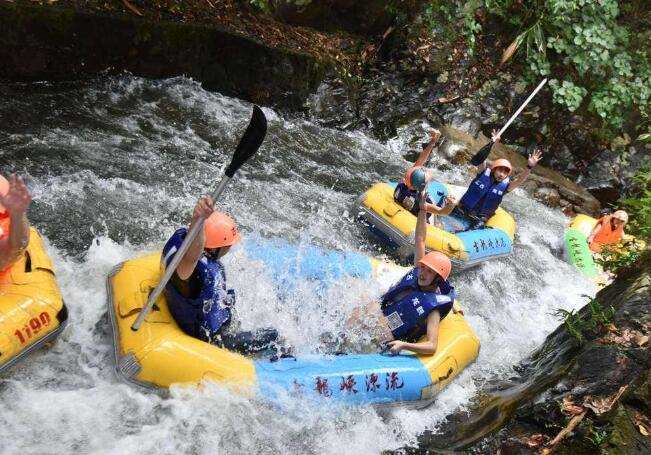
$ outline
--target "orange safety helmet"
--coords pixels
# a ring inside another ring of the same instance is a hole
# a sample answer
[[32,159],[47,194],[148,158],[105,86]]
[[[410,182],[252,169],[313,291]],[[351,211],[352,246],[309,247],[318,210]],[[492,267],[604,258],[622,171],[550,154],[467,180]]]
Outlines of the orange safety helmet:
[[240,236],[238,232],[237,227],[233,219],[228,216],[228,215],[215,211],[204,221],[205,244],[205,248],[218,248],[226,246],[230,246],[236,243],[240,240]]
[[433,251],[426,254],[419,262],[419,264],[427,267],[435,272],[445,280],[448,278],[451,272],[452,266],[450,259],[441,252]]
[[426,181],[426,174],[425,169],[421,166],[414,166],[407,170],[404,178],[404,182],[410,190],[421,190],[424,188]]
[[510,175],[512,171],[512,166],[509,160],[502,158],[501,158],[492,162],[491,170],[496,169],[494,168],[502,167],[508,169],[508,174]]
[[[8,194],[9,190],[9,183],[7,179],[1,175],[0,176],[0,195],[5,196]],[[5,207],[1,204],[0,205],[0,213],[2,213],[6,211]]]

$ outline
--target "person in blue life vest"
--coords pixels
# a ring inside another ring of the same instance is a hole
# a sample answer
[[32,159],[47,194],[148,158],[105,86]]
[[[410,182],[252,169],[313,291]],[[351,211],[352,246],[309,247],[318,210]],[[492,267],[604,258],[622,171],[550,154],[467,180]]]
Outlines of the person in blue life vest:
[[204,219],[204,228],[193,241],[165,288],[165,295],[169,310],[181,329],[187,334],[210,343],[246,354],[262,351],[276,346],[278,335],[276,329],[260,329],[254,332],[235,332],[232,327],[232,308],[235,302],[235,291],[227,288],[224,267],[220,260],[240,238],[235,222],[228,216],[214,210],[214,201],[208,196],[203,196],[194,207],[190,228],[179,228],[166,243],[163,249],[162,258],[165,268],[169,265],[188,232],[194,225]]
[[[515,178],[511,179],[512,165],[508,160],[501,158],[493,161],[483,160],[476,166],[477,173],[466,191],[452,211],[452,215],[470,220],[470,225],[466,230],[482,228],[487,220],[493,216],[505,195],[522,185],[542,157],[542,152],[536,149],[528,158],[526,169]],[[473,159],[478,156],[487,157],[493,145],[501,140],[494,130],[491,142],[478,152]]]
[[[434,129],[430,131],[430,141],[425,145],[418,158],[412,167],[408,169],[402,181],[398,183],[394,191],[394,200],[413,214],[417,216],[420,210],[420,193],[425,187],[428,180],[431,179],[431,171],[427,170],[424,166],[426,164],[433,149],[441,135],[439,130]],[[445,198],[446,204],[442,207],[436,204],[428,194],[423,205],[427,214],[427,220],[434,223],[435,219],[431,215],[448,215],[456,203],[454,199],[450,197]]]
[[[426,254],[425,243],[427,222],[425,209],[421,209],[418,214],[415,235],[414,267],[397,283],[384,294],[381,299],[353,312],[349,321],[349,326],[354,325],[366,331],[376,342],[386,342],[391,352],[396,354],[405,349],[416,353],[429,355],[436,352],[440,322],[453,310],[455,290],[448,280],[452,267],[450,259],[440,252],[431,252]],[[422,208],[426,200],[425,192],[421,192],[419,201]]]

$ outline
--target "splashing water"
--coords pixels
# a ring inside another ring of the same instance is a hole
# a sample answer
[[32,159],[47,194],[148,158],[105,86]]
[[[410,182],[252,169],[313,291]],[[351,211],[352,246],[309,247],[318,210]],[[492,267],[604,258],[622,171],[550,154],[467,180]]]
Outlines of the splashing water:
[[[232,394],[214,385],[201,390],[174,389],[168,394],[145,392],[120,383],[114,373],[113,350],[106,313],[105,277],[116,263],[159,248],[174,229],[185,222],[197,196],[214,184],[250,117],[250,104],[202,90],[199,84],[184,78],[154,81],[127,76],[70,84],[0,85],[0,172],[26,174],[34,199],[29,218],[45,236],[70,313],[70,325],[51,349],[40,351],[0,378],[0,453],[345,453],[373,454],[415,443],[418,434],[444,424],[444,416],[467,402],[490,375],[512,373],[512,364],[524,358],[558,323],[550,313],[557,308],[573,309],[583,305],[583,293],[594,293],[593,285],[558,257],[565,218],[517,191],[504,201],[519,223],[513,256],[483,265],[453,278],[467,317],[483,343],[478,360],[441,393],[434,405],[423,411],[398,410],[381,418],[373,408],[341,408],[291,399],[280,406]],[[358,132],[346,133],[321,127],[304,120],[290,120],[265,108],[270,130],[261,150],[241,171],[218,205],[236,219],[244,234],[284,238],[298,243],[371,253],[376,250],[348,211],[355,198],[375,181],[397,179],[409,165],[401,156],[402,137],[384,145]],[[238,291],[237,318],[245,329],[275,325],[300,353],[317,353],[320,335],[326,331],[337,332],[352,309],[377,296],[391,284],[345,278],[324,292],[314,283],[301,283],[281,299],[263,264],[249,259],[243,249],[235,249],[225,260],[230,285]],[[461,185],[469,181],[465,168],[440,173],[442,179]]]

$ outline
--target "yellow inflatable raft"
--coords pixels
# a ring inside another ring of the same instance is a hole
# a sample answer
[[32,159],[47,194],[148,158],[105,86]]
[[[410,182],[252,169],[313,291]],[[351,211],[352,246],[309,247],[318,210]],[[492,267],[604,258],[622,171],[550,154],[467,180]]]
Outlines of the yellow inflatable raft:
[[160,254],[153,254],[121,263],[108,277],[108,308],[113,328],[117,373],[126,380],[146,387],[165,388],[175,384],[197,385],[204,381],[216,382],[248,395],[274,399],[288,394],[358,403],[386,404],[411,402],[416,405],[427,402],[478,356],[479,340],[461,314],[452,312],[441,322],[437,353],[429,356],[419,356],[407,353],[395,356],[371,354],[328,356],[310,356],[298,359],[285,357],[275,361],[250,358],[204,342],[183,333],[174,320],[162,294],[140,329],[133,332],[131,326],[161,276]]
[[53,266],[45,251],[43,242],[36,230],[31,227],[29,244],[21,259],[6,272],[0,275],[0,374],[32,351],[55,339],[63,329],[67,321],[67,310],[56,282]]
[[[468,221],[451,216],[440,216],[441,226],[427,225],[426,247],[428,251],[438,251],[449,256],[456,269],[471,267],[482,262],[511,254],[516,225],[512,216],[502,208],[498,208],[495,214],[486,223],[487,229],[481,229],[453,232],[465,228]],[[357,200],[358,219],[364,223],[373,234],[389,247],[396,249],[403,259],[409,259],[413,254],[413,240],[416,223],[416,216],[395,201],[394,194],[396,183],[376,183]],[[428,185],[427,191],[434,202],[442,206],[442,201],[450,194],[460,199],[466,188],[434,181]]]

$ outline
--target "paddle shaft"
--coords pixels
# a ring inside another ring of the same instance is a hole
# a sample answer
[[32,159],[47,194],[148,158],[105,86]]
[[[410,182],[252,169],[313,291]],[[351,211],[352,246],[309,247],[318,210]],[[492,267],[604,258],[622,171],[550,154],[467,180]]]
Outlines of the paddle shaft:
[[[137,319],[131,327],[132,330],[136,331],[139,329],[148,313],[150,312],[154,304],[167,284],[192,243],[200,231],[204,226],[204,219],[200,219],[187,234],[178,250],[175,254],[170,264],[165,269],[165,273],[154,290],[150,294],[146,305],[141,311]],[[231,179],[225,174],[215,190],[211,195],[213,201],[218,199]]]
[[530,95],[518,109],[511,117],[498,133],[498,136],[501,136],[504,132],[517,117],[532,99],[545,84],[547,81],[546,77]]

